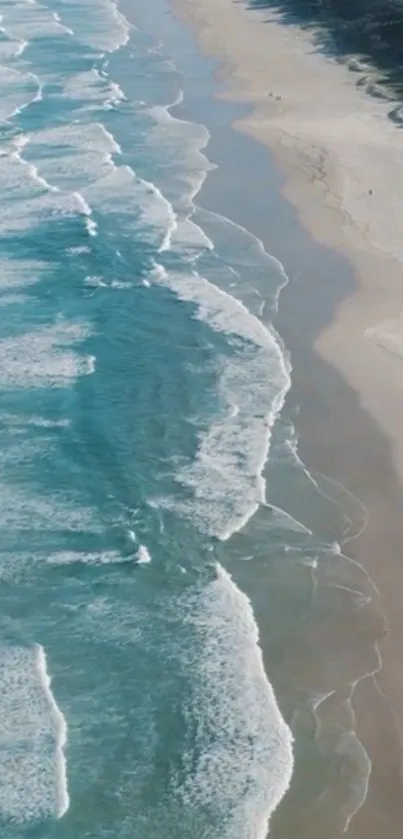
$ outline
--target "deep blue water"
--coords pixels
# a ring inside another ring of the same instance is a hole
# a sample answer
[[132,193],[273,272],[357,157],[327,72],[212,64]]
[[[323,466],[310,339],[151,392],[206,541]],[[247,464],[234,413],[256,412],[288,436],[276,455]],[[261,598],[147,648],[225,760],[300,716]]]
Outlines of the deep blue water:
[[[262,839],[270,815],[288,787],[293,763],[290,729],[280,712],[261,653],[251,593],[264,593],[264,635],[279,642],[314,614],[313,592],[323,610],[312,573],[323,554],[329,579],[340,525],[340,491],[326,484],[323,492],[297,458],[290,425],[277,423],[290,382],[291,362],[271,324],[287,274],[252,234],[215,213],[199,210],[195,225],[193,200],[211,167],[205,152],[210,137],[205,126],[175,119],[168,109],[188,94],[192,83],[176,55],[191,66],[193,57],[160,0],[151,1],[147,14],[133,3],[129,22],[110,0],[27,2],[0,2],[1,169],[0,286],[1,607],[0,630],[0,821],[6,837],[191,837]],[[296,735],[296,706],[307,701],[312,684],[287,702],[282,667],[283,711]],[[207,85],[208,72],[194,53],[195,86]],[[162,30],[171,27],[166,45],[152,32],[153,15]],[[366,757],[358,747],[357,770],[366,780]],[[274,494],[290,500],[290,510],[275,509]],[[358,782],[353,793],[359,799],[364,789]]]

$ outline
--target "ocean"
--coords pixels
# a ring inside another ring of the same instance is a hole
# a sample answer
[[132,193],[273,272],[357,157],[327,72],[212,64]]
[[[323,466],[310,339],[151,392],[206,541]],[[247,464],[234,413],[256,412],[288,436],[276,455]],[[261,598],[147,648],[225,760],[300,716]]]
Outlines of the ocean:
[[[366,512],[357,500],[330,479],[310,473],[299,457],[293,413],[286,402],[292,380],[292,359],[274,325],[281,292],[290,279],[286,268],[249,229],[221,211],[220,167],[209,156],[209,144],[221,119],[229,128],[234,104],[214,104],[214,70],[161,0],[114,2],[110,0],[4,0],[0,1],[1,168],[0,372],[1,410],[0,825],[6,838],[145,837],[264,839],[269,825],[281,831],[303,800],[324,799],[332,783],[340,786],[337,811],[328,813],[344,829],[366,795],[371,762],[356,734],[351,699],[356,683],[379,666],[377,627],[363,638],[342,631],[346,614],[359,620],[373,608],[373,585],[361,567],[343,554],[343,544],[364,527]],[[185,118],[187,104],[215,118],[198,121]],[[214,185],[207,209],[200,191],[209,178]],[[328,698],[339,711],[326,723]],[[236,154],[224,177],[236,177]],[[358,644],[362,672],[356,672]]]

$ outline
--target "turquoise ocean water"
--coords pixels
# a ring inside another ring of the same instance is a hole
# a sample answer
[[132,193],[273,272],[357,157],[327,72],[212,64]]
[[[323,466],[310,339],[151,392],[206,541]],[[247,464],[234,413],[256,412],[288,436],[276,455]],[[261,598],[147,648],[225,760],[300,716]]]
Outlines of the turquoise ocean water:
[[[295,754],[297,800],[299,754],[317,768],[316,785],[332,783],[332,748],[337,741],[339,762],[348,754],[344,821],[365,797],[369,761],[355,734],[348,688],[342,698],[343,719],[320,744],[304,721],[330,693],[354,681],[341,667],[314,668],[304,645],[297,655],[308,663],[303,679],[284,652],[325,614],[337,622],[347,606],[327,593],[345,586],[350,610],[366,608],[370,586],[361,570],[341,555],[334,539],[361,526],[362,510],[338,488],[309,474],[298,458],[293,427],[281,413],[291,379],[291,363],[272,324],[287,272],[250,233],[211,211],[194,210],[198,191],[210,171],[207,127],[175,118],[175,106],[207,84],[208,73],[160,0],[117,7],[111,0],[0,1],[0,168],[1,172],[0,285],[0,674],[0,818],[2,837],[84,837],[201,837],[218,839],[263,839],[270,815],[289,787]],[[374,668],[372,638],[364,669]],[[326,582],[321,596],[320,560]]]

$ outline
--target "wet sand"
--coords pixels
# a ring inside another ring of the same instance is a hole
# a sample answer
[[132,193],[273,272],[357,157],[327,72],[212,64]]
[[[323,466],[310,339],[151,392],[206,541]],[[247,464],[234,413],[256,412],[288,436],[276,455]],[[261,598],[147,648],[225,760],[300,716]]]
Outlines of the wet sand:
[[[290,26],[287,31],[265,12],[247,11],[242,3],[220,0],[175,0],[175,9],[195,29],[204,52],[220,58],[220,76],[226,84],[226,98],[253,103],[253,113],[237,122],[237,127],[270,148],[283,174],[282,192],[296,208],[302,224],[324,247],[320,266],[312,264],[312,254],[297,237],[276,237],[276,223],[271,224],[270,190],[256,185],[260,229],[252,231],[262,236],[270,251],[285,262],[293,280],[283,292],[277,326],[291,352],[294,370],[289,410],[298,405],[298,429],[301,455],[312,471],[333,477],[364,502],[370,515],[365,532],[348,545],[348,552],[368,570],[379,592],[379,611],[388,624],[376,627],[381,641],[382,669],[359,682],[353,698],[356,729],[373,763],[366,802],[353,817],[345,835],[351,839],[379,839],[382,830],[389,836],[399,836],[403,819],[403,652],[403,423],[403,319],[399,318],[403,307],[403,242],[400,238],[399,195],[403,195],[403,138],[386,119],[386,103],[366,97],[345,67],[316,54],[308,35]],[[326,796],[294,807],[286,798],[272,820],[270,835],[277,839],[337,839],[342,829],[334,816],[342,802],[343,774],[333,779],[331,802]],[[331,702],[319,709],[319,715],[332,717]],[[265,211],[271,229],[265,233]],[[355,287],[350,278],[352,268],[356,279]],[[264,614],[258,622],[264,627]]]

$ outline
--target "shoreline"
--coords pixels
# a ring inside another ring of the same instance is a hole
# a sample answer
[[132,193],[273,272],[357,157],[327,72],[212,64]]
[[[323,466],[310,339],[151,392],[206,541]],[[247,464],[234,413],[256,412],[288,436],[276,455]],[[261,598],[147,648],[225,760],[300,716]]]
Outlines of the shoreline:
[[[221,98],[254,105],[253,113],[235,121],[235,128],[257,140],[264,152],[268,146],[286,179],[280,192],[297,210],[301,223],[325,249],[324,267],[331,253],[342,254],[339,265],[355,269],[357,287],[343,277],[336,290],[324,282],[320,271],[311,278],[308,253],[301,282],[290,282],[281,294],[280,311],[275,323],[293,359],[293,382],[289,402],[300,407],[298,422],[299,450],[309,469],[332,476],[363,501],[369,511],[369,525],[355,541],[348,544],[348,552],[370,573],[379,589],[381,608],[387,614],[389,635],[382,642],[383,671],[360,681],[354,700],[357,729],[373,764],[366,803],[354,816],[345,835],[351,839],[378,839],[381,829],[395,832],[403,817],[403,805],[400,798],[403,732],[403,716],[397,711],[403,679],[399,674],[400,642],[403,637],[403,621],[400,615],[402,588],[399,583],[401,530],[403,439],[399,426],[399,406],[403,397],[399,385],[399,359],[396,355],[396,327],[367,336],[364,331],[374,325],[374,316],[386,320],[396,311],[403,289],[399,288],[400,267],[396,255],[382,253],[371,245],[358,227],[345,230],[350,220],[337,203],[337,167],[330,155],[322,155],[318,147],[282,143],[284,132],[267,124],[278,104],[262,102],[257,90],[248,91],[247,78],[239,89],[236,84]],[[174,11],[195,31],[203,51],[225,61],[226,69],[219,72],[228,85],[228,67],[240,69],[231,51],[227,25],[223,30],[214,18],[215,39],[203,29],[203,10],[212,10],[212,0],[199,0],[190,10],[188,0],[174,0]],[[221,22],[240,20],[248,13],[243,6],[220,0]],[[323,831],[309,823],[291,826],[300,830],[300,839],[323,839]],[[273,817],[273,836],[288,839],[290,826],[279,825],[276,813]],[[199,195],[203,207],[211,173]],[[271,253],[283,261],[281,248],[269,247]],[[262,26],[261,40],[266,44],[267,30]],[[319,314],[315,309],[317,294],[320,299]],[[334,69],[346,75],[346,68],[338,66]],[[251,13],[261,27],[261,16]],[[301,311],[307,320],[301,325]],[[327,839],[337,839],[333,832]]]
[[[394,445],[396,468],[403,483],[403,438],[399,424],[383,404],[385,375],[397,385],[400,374],[399,362],[403,355],[403,315],[396,317],[396,312],[403,311],[403,283],[401,279],[403,252],[399,213],[390,201],[391,191],[401,184],[403,194],[403,170],[398,172],[402,150],[399,130],[386,119],[391,103],[372,98],[354,83],[353,75],[346,66],[316,53],[311,38],[295,26],[284,27],[273,12],[246,9],[244,2],[235,4],[230,0],[172,0],[174,11],[194,31],[203,53],[219,60],[218,75],[223,84],[222,99],[252,106],[250,114],[234,120],[234,128],[250,136],[269,149],[285,180],[280,192],[294,207],[303,226],[316,241],[344,255],[355,272],[357,287],[338,296],[337,310],[316,341],[315,348],[321,356],[337,369],[360,395],[362,402]],[[319,74],[324,77],[324,96],[333,90],[342,89],[342,99],[335,97],[316,112],[318,100],[314,95]],[[303,97],[293,95],[294,80],[302,77]],[[344,129],[348,133],[347,166],[343,157],[345,149],[341,141]],[[403,412],[403,389],[396,387],[399,406]],[[337,339],[343,330],[344,351],[340,352]],[[369,365],[361,363],[363,355],[368,357]],[[254,43],[254,55],[250,55],[249,44]],[[354,157],[366,158],[358,165]],[[381,166],[375,175],[375,163]],[[309,102],[308,116],[303,116]]]

